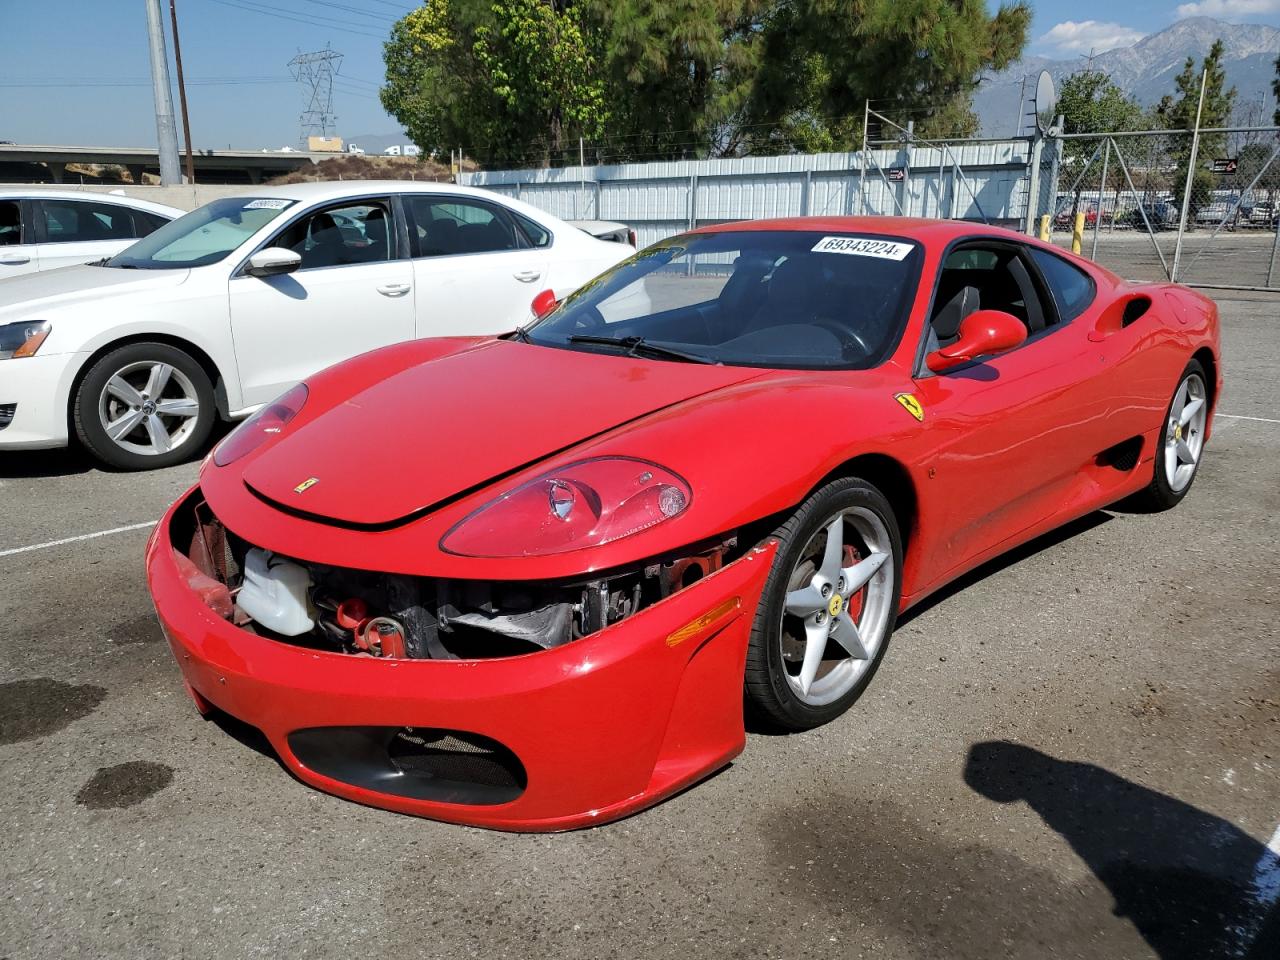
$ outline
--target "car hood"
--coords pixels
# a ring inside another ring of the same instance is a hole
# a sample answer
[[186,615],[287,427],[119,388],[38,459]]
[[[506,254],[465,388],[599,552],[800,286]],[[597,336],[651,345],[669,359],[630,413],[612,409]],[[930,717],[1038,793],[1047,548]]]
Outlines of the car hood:
[[162,270],[127,269],[74,265],[0,280],[0,318],[16,315],[28,316],[34,311],[57,308],[145,291],[175,287],[184,282],[190,271],[186,269]]
[[761,370],[637,359],[491,340],[480,346],[411,367],[351,396],[272,445],[245,468],[244,481],[253,492],[287,510],[346,526],[375,529],[404,523],[495,480],[612,429],[678,403],[761,375]]

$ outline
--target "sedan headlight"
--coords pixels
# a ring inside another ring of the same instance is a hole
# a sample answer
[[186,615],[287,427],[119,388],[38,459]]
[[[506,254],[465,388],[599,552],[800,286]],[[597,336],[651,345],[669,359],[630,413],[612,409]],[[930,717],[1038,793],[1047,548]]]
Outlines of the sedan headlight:
[[475,511],[448,531],[441,540],[440,549],[457,555],[494,558],[548,555],[606,544],[662,523],[682,513],[690,503],[693,491],[681,477],[654,463],[626,457],[608,457],[577,462],[535,478]]
[[52,330],[49,322],[32,321],[24,321],[0,326],[0,360],[33,356]]

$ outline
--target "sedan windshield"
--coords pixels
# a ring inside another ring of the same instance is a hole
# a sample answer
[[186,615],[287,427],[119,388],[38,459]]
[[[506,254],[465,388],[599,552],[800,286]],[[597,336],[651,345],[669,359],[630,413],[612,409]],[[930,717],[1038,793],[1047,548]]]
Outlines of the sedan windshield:
[[147,269],[176,269],[202,266],[223,260],[246,240],[296,202],[287,199],[235,197],[215,200],[165,225],[106,262],[107,267]]
[[922,257],[920,245],[904,238],[806,231],[740,231],[678,236],[645,249],[587,285],[522,335],[529,341],[544,345],[600,352],[620,352],[660,359],[785,368],[866,368],[882,363],[899,340],[914,293]]

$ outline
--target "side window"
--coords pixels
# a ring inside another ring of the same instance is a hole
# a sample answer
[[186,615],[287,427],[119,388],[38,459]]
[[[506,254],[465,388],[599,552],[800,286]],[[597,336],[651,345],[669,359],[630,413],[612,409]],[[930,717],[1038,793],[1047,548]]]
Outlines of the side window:
[[87,242],[134,239],[134,229],[130,209],[119,205],[68,199],[44,199],[39,202],[44,218],[46,241],[50,243]]
[[296,251],[303,258],[299,270],[306,270],[391,260],[391,216],[388,201],[377,200],[327,208],[296,220],[269,244]]
[[140,238],[147,236],[170,221],[161,215],[142,210],[132,210],[135,236]]
[[1048,321],[1026,265],[1015,249],[1008,247],[965,246],[950,253],[942,265],[930,323],[929,349],[950,344],[957,339],[962,321],[979,309],[993,309],[1012,314],[1027,326],[1029,336],[1046,329]]
[[536,248],[544,248],[550,246],[553,236],[549,230],[529,218],[517,213],[511,213],[529,245]]
[[20,203],[15,200],[0,200],[0,246],[18,245],[23,242]]
[[1083,271],[1059,256],[1033,247],[1031,255],[1043,275],[1057,306],[1060,321],[1064,323],[1080,315],[1093,301],[1096,291],[1094,281]]
[[482,202],[452,197],[408,196],[407,200],[415,226],[419,257],[432,257],[511,250],[519,248],[514,227],[496,208]]

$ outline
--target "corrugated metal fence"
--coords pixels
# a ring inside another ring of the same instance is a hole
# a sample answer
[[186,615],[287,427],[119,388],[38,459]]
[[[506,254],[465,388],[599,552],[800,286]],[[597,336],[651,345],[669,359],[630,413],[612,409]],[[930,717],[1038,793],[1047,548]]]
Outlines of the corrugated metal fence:
[[875,214],[956,218],[1017,227],[1026,223],[1032,144],[1026,139],[933,145],[912,145],[862,152],[462,173],[459,182],[508,194],[564,219],[594,219],[623,222],[637,230],[641,247],[694,226],[744,219],[802,215],[840,215]]

